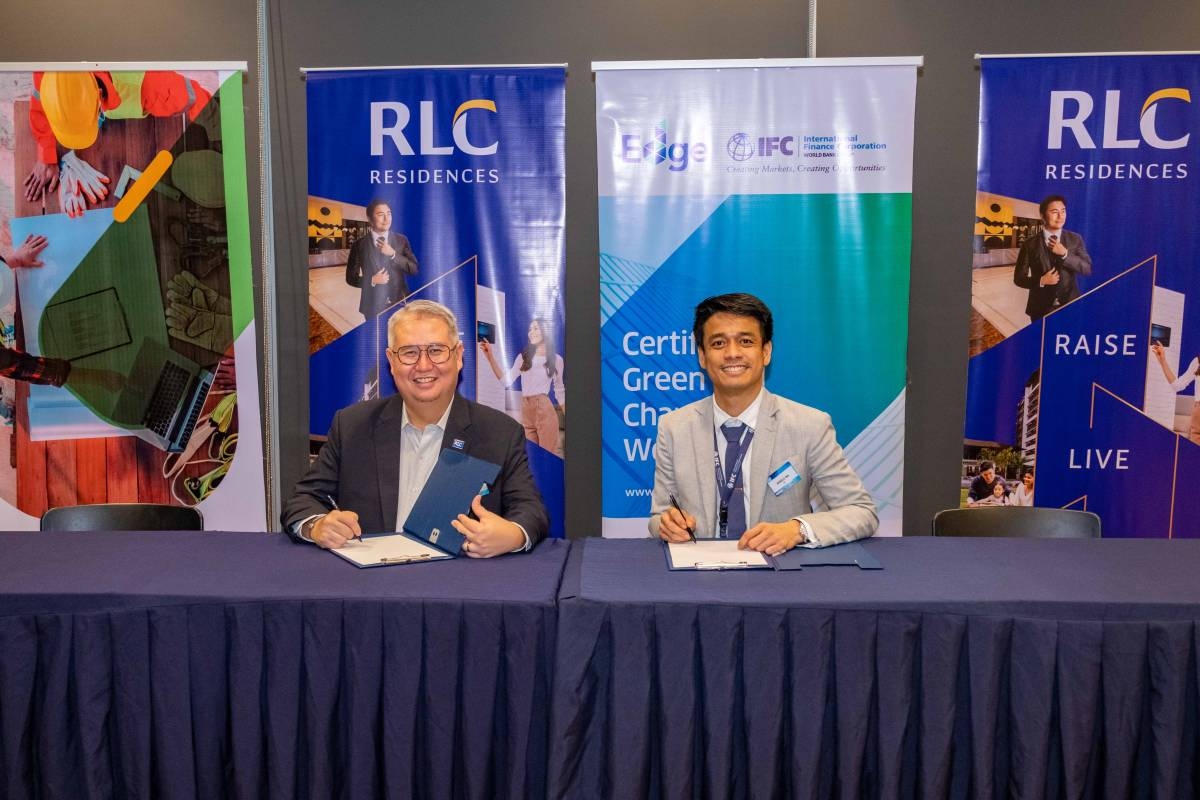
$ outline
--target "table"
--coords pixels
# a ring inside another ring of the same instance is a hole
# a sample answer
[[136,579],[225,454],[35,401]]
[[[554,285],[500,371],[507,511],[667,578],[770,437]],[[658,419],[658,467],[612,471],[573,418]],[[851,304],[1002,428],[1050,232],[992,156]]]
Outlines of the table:
[[310,545],[295,544],[279,533],[116,533],[0,533],[0,797],[84,798],[343,797],[520,798],[544,796],[557,589],[569,546],[549,540],[528,555],[361,570]]
[[653,541],[589,540],[571,554],[560,590],[549,789],[550,797],[882,797],[1196,797],[1200,580],[1200,541],[954,539],[912,538],[871,540],[864,545],[885,565],[881,572],[845,567],[806,568],[801,572],[666,572],[660,545]]

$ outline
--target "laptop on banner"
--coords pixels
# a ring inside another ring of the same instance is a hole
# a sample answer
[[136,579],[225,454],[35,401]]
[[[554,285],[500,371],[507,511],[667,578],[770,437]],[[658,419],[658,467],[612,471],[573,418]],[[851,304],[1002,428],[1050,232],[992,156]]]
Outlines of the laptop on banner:
[[170,452],[181,452],[190,438],[201,413],[213,381],[213,374],[159,341],[146,337],[141,343],[126,383],[119,395],[112,416],[114,421],[131,429],[131,433],[161,449]]

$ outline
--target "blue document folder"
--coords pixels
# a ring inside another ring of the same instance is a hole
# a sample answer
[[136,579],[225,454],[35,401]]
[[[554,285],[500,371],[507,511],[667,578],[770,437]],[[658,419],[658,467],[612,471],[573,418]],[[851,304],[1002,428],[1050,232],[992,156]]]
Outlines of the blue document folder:
[[419,538],[452,556],[459,554],[465,537],[450,524],[460,513],[468,513],[475,496],[488,490],[499,474],[500,467],[493,463],[476,458],[458,450],[445,447],[403,526],[403,532]]

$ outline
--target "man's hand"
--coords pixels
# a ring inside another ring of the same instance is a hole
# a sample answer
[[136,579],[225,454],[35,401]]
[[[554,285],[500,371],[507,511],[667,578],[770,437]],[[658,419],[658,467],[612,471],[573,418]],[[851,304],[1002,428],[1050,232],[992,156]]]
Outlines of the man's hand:
[[374,273],[371,278],[371,284],[374,286],[390,283],[390,274],[385,270],[381,270],[381,271]]
[[659,534],[661,539],[668,542],[678,543],[690,541],[692,536],[689,532],[689,528],[694,531],[696,524],[696,518],[691,514],[671,506],[660,515]]
[[1042,275],[1039,281],[1039,286],[1048,286],[1057,285],[1060,281],[1060,275],[1058,269],[1054,269]]
[[25,197],[28,202],[35,202],[41,200],[45,194],[54,192],[58,188],[60,175],[58,163],[48,164],[38,163],[24,181]]
[[310,535],[312,541],[322,548],[327,549],[336,549],[344,546],[351,540],[361,536],[361,530],[358,521],[357,512],[341,510],[333,510],[318,520],[314,526]]
[[758,551],[774,556],[782,554],[803,542],[802,526],[798,520],[791,519],[780,523],[759,523],[747,530],[738,543],[738,548]]
[[1053,255],[1061,258],[1066,256],[1069,251],[1062,243],[1060,239],[1054,238],[1050,244],[1050,250]]
[[49,245],[46,236],[29,234],[21,246],[12,251],[6,260],[10,267],[15,268],[42,267],[44,262],[37,257]]
[[386,258],[394,258],[396,254],[395,249],[390,244],[385,236],[385,238],[376,241],[376,247]]
[[471,509],[478,519],[471,519],[467,514],[461,514],[451,522],[454,528],[466,537],[463,547],[465,554],[473,558],[487,558],[512,552],[524,546],[525,536],[519,526],[488,510],[482,504],[482,496],[477,495],[472,502]]

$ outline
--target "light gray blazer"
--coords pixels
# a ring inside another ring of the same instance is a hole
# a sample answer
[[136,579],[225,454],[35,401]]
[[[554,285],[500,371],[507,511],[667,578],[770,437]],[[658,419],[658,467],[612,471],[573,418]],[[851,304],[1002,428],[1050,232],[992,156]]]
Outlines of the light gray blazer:
[[[779,522],[802,516],[821,547],[871,536],[879,525],[874,503],[838,445],[830,415],[764,391],[754,438],[750,472],[753,485],[746,487],[749,501],[748,527],[760,522]],[[674,494],[682,508],[697,517],[696,537],[709,538],[716,536],[718,497],[713,465],[713,398],[709,396],[671,412],[660,419],[655,449],[656,467],[649,528],[652,535],[658,537],[659,515],[670,506],[670,494]],[[802,477],[778,497],[767,486],[767,477],[788,460]],[[813,501],[825,510],[813,512]]]

